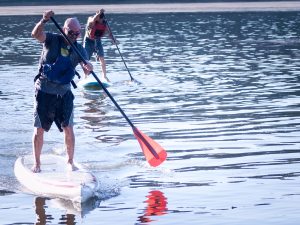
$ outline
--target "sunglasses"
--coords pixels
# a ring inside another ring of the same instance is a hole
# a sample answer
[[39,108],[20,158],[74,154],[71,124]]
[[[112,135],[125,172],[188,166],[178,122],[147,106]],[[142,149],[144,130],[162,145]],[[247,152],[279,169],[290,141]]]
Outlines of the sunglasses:
[[68,30],[68,35],[77,37],[82,33],[80,31],[74,32],[76,31],[70,30]]

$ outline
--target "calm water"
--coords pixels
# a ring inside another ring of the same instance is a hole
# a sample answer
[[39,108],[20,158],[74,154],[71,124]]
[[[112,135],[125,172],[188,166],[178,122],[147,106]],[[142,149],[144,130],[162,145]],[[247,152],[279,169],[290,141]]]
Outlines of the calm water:
[[[150,168],[145,161],[137,141],[134,137],[130,127],[109,99],[101,92],[86,92],[76,89],[76,159],[92,170],[101,181],[100,197],[82,205],[83,211],[79,212],[77,206],[58,199],[44,199],[26,193],[14,178],[13,165],[17,157],[31,152],[33,83],[41,46],[29,36],[35,22],[41,17],[1,17],[0,88],[0,224],[129,224],[183,224],[187,225],[202,224],[278,224],[293,225],[299,223],[300,183],[299,155],[300,149],[300,97],[300,31],[299,26],[300,12],[283,13],[223,13],[108,15],[111,27],[120,43],[120,48],[134,78],[143,84],[139,85],[129,82],[129,76],[115,48],[107,39],[104,43],[107,57],[108,75],[113,83],[110,92],[136,126],[162,145],[168,152],[168,160],[158,168]],[[46,136],[43,152],[62,154],[63,138],[54,126]],[[57,21],[61,24],[67,16],[57,16]],[[80,15],[79,19],[84,24],[88,15]],[[55,27],[49,22],[46,29],[56,31]],[[95,63],[95,72],[99,75],[100,68]]]

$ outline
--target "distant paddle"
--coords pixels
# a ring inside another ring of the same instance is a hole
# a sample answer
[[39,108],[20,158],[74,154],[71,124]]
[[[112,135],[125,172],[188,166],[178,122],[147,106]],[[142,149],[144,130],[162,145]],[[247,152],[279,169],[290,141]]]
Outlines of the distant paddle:
[[[129,124],[132,128],[134,135],[137,139],[148,162],[151,166],[155,167],[159,165],[163,162],[164,162],[167,156],[166,152],[158,143],[153,140],[148,136],[137,129],[129,119],[127,116],[118,104],[114,99],[105,86],[93,71],[91,71],[92,74],[97,81],[105,92]],[[80,57],[84,64],[87,64],[87,62],[83,57],[77,48],[70,40],[58,24],[52,16],[51,19],[60,32],[68,42],[71,46],[72,48],[78,55]]]
[[103,12],[103,18],[105,21],[109,31],[111,35],[115,45],[123,62],[128,72],[132,82],[136,82],[136,83],[140,84],[142,83],[134,79],[129,70],[121,52],[119,48],[116,40],[113,34],[107,19],[106,18]]

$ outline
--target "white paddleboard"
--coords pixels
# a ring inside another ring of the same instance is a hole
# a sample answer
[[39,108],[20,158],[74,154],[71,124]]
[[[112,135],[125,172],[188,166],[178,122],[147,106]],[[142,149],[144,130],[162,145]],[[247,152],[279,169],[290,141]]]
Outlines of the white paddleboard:
[[[86,78],[84,78],[80,80],[77,84],[78,87],[88,90],[101,90],[102,88],[101,86],[97,81],[92,75],[90,75]],[[102,84],[107,88],[107,87],[111,86],[111,83],[106,81],[101,80]]]
[[79,163],[74,163],[79,169],[75,171],[68,171],[66,167],[66,158],[55,155],[45,155],[41,154],[41,173],[33,173],[31,169],[34,163],[32,154],[20,157],[16,160],[14,168],[15,175],[21,184],[34,194],[46,197],[68,199],[75,202],[84,202],[93,197],[98,187],[98,182],[95,176],[90,172],[82,167]]

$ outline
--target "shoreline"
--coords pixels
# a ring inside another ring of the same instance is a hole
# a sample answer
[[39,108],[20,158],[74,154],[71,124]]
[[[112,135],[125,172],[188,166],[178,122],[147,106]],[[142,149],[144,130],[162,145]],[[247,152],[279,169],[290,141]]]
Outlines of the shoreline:
[[281,2],[243,2],[209,3],[173,3],[151,4],[118,4],[114,5],[110,4],[100,5],[74,5],[34,6],[4,6],[0,7],[0,16],[21,15],[41,15],[45,10],[52,9],[57,15],[68,14],[92,14],[100,8],[104,8],[109,13],[152,13],[175,12],[241,12],[270,11],[300,11],[300,2],[285,1]]

